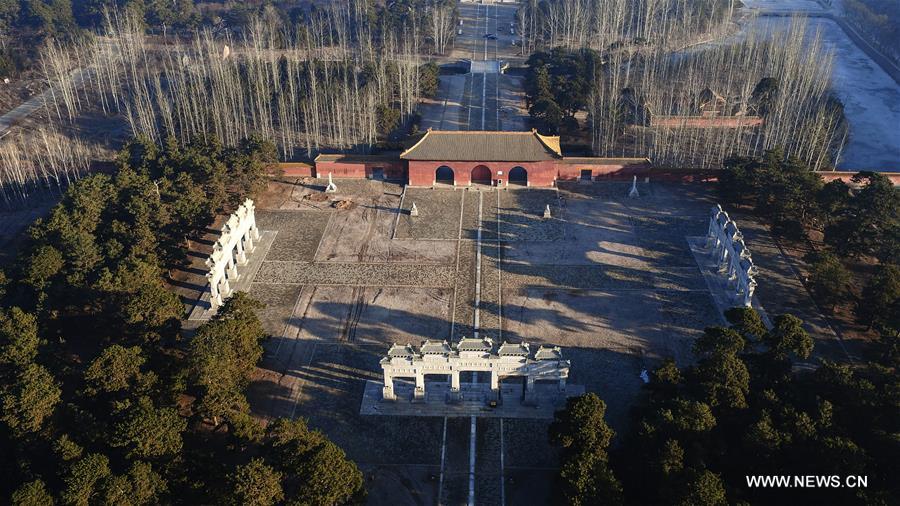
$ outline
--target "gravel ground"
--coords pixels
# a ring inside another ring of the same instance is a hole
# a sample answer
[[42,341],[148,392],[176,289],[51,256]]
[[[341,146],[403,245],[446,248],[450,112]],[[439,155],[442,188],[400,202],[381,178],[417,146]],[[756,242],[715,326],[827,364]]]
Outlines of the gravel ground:
[[464,191],[463,194],[463,208],[461,228],[461,239],[475,240],[477,237],[478,219],[479,203],[479,195],[483,199],[482,206],[482,213],[484,213],[484,203],[492,200],[496,198],[494,192],[474,192]]
[[456,277],[456,291],[454,320],[454,332],[453,339],[458,339],[462,337],[472,337],[474,330],[474,306],[475,290],[476,246],[474,242],[460,242],[458,273]]
[[[543,190],[520,189],[502,192],[500,208],[501,218],[501,225],[500,229],[501,239],[505,241],[555,241],[564,237],[565,226],[563,221],[566,215],[564,209],[560,207],[560,202],[557,192],[550,190]],[[548,220],[543,219],[543,213],[546,205],[550,205],[552,218]]]
[[482,272],[480,318],[481,335],[497,340],[501,339],[500,325],[501,321],[500,294],[500,273],[498,267],[498,248],[495,242],[494,244],[485,244],[482,249]]
[[475,489],[475,494],[478,504],[500,504],[501,469],[500,464],[500,420],[495,418],[486,418],[476,420],[476,461],[475,470],[476,474]]
[[257,312],[266,332],[270,335],[281,335],[290,317],[302,287],[298,285],[270,284],[256,282],[251,285],[250,295],[257,300],[265,304],[265,308]]
[[512,264],[511,262],[503,262],[503,280],[504,290],[515,291],[528,286],[545,286],[568,289],[592,290],[597,289],[622,290],[706,290],[705,282],[696,267],[689,267],[681,269],[672,268],[667,272],[650,272],[612,266],[572,265],[565,266]]
[[305,262],[311,262],[314,256],[329,220],[330,212],[308,211],[257,211],[257,225],[262,230],[274,230],[278,233],[266,260]]
[[321,263],[314,264],[302,262],[277,262],[265,261],[256,277],[256,282],[277,284],[387,286],[452,287],[454,274],[450,266],[391,264]]
[[464,191],[437,190],[418,188],[408,188],[403,203],[404,209],[409,210],[414,202],[419,210],[419,216],[414,218],[405,213],[401,215],[395,236],[397,238],[428,239],[455,239],[459,238],[460,212]]

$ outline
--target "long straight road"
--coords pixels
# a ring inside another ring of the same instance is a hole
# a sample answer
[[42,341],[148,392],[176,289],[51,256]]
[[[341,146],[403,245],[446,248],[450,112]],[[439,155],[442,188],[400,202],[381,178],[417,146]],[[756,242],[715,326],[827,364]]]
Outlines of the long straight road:
[[450,55],[471,62],[470,72],[463,75],[441,75],[438,98],[423,104],[420,108],[423,129],[431,128],[437,130],[488,130],[521,131],[527,128],[527,112],[524,107],[523,78],[500,73],[502,63],[518,58],[518,46],[512,45],[517,36],[513,27],[516,9],[516,5],[459,3],[461,24],[457,28],[463,32],[457,36],[454,50]]

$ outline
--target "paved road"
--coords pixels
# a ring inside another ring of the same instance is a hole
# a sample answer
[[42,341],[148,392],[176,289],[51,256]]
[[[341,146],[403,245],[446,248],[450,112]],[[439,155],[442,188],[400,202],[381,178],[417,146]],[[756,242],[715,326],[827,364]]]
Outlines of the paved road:
[[[0,116],[0,138],[6,135],[11,127],[33,114],[44,107],[45,101],[50,101],[52,96],[53,91],[49,88],[42,93],[31,98],[10,111]],[[77,69],[71,72],[74,80],[76,88],[81,88],[90,76],[91,70]]]
[[[420,107],[423,129],[431,128],[437,130],[458,130],[519,131],[527,128],[527,114],[524,110],[522,79],[500,73],[500,67],[505,62],[517,58],[518,47],[511,44],[517,36],[510,32],[515,19],[515,5],[461,3],[459,7],[462,24],[458,27],[463,33],[457,36],[456,47],[450,56],[471,61],[470,72],[464,75],[441,76],[438,97]],[[496,39],[484,37],[489,34],[496,35]]]

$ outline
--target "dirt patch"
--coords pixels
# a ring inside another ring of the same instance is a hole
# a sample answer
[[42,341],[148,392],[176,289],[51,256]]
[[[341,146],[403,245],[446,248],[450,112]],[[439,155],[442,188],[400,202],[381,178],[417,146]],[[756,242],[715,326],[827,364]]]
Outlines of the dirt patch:
[[332,202],[332,207],[339,210],[352,210],[359,205],[352,200],[340,200]]
[[309,193],[302,196],[303,200],[306,200],[314,202],[324,202],[329,200],[331,198],[327,194],[323,193]]

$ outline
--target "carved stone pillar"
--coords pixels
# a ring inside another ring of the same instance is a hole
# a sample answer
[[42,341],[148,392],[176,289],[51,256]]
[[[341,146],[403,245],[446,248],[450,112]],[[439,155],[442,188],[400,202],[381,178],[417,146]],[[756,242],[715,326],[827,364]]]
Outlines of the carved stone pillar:
[[222,303],[222,299],[221,295],[219,291],[218,282],[215,278],[213,273],[208,273],[206,276],[209,281],[210,289],[210,304],[213,309],[219,307]]
[[236,244],[236,256],[238,265],[246,265],[248,261],[247,258],[242,241],[238,240]]
[[530,374],[525,378],[524,403],[527,405],[536,405],[535,378]]
[[393,378],[392,374],[385,370],[384,373],[383,400],[396,401],[396,396],[393,387]]
[[243,237],[245,250],[249,253],[253,253],[255,249],[254,239],[253,241],[252,233],[248,230]]
[[229,280],[226,278],[222,278],[221,283],[222,283],[221,296],[224,297],[229,297],[233,294],[231,286],[230,288]]
[[228,280],[237,282],[240,278],[240,276],[237,270],[237,267],[233,257],[233,252],[229,252],[227,267],[227,274]]
[[424,373],[417,371],[415,375],[415,381],[414,400],[425,401],[425,386]]
[[449,400],[452,402],[458,401],[461,397],[460,392],[460,371],[455,369],[450,372],[450,389]]

